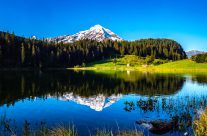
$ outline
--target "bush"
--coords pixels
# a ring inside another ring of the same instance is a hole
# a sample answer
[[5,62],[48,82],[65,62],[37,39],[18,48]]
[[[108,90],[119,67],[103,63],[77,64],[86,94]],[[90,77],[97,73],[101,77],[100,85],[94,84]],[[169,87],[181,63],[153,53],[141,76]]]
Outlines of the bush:
[[155,59],[153,62],[153,65],[158,65],[163,64],[168,62],[168,60]]
[[76,65],[76,66],[73,67],[75,68],[81,68],[81,66],[80,65]]
[[82,67],[86,67],[86,65],[83,61],[82,66]]
[[199,54],[191,57],[191,61],[192,60],[198,63],[207,63],[207,53],[202,53],[204,54]]
[[154,61],[155,57],[153,56],[148,56],[145,58],[145,62],[148,64],[150,64]]

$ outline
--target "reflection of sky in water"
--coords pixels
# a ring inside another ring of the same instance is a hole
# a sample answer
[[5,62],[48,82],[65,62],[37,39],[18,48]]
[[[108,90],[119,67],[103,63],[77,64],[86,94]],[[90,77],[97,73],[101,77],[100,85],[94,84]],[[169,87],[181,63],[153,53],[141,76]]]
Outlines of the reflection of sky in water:
[[[184,112],[190,112],[190,114],[193,114],[195,108],[199,108],[199,102],[207,101],[207,85],[198,84],[187,79],[182,89],[175,94],[167,96],[154,96],[150,98],[158,100],[155,105],[156,109],[145,111],[135,105],[135,109],[130,112],[126,112],[124,109],[125,105],[123,104],[127,101],[132,101],[136,103],[140,99],[144,101],[150,100],[148,96],[130,95],[125,95],[116,102],[102,110],[98,112],[92,109],[87,106],[78,104],[72,101],[68,101],[60,100],[53,98],[44,99],[38,98],[34,100],[25,100],[16,102],[13,106],[6,107],[6,105],[0,107],[0,113],[2,116],[5,112],[8,118],[15,119],[17,125],[21,126],[26,119],[35,127],[35,123],[38,123],[44,120],[48,126],[52,126],[63,123],[68,124],[70,123],[76,126],[80,134],[89,134],[89,132],[94,132],[97,128],[114,129],[118,128],[126,130],[127,129],[134,129],[135,125],[139,129],[140,129],[138,125],[135,124],[135,121],[142,119],[150,120],[153,119],[169,119],[171,115],[178,115]],[[166,107],[164,110],[162,106],[163,98],[166,102]],[[196,106],[193,105],[193,101],[195,101]],[[173,106],[170,110],[169,105]]]
[[183,95],[187,96],[188,95],[192,96],[199,95],[207,95],[207,85],[205,84],[199,84],[196,82],[189,80],[187,80],[184,85],[182,91],[178,92],[177,95]]

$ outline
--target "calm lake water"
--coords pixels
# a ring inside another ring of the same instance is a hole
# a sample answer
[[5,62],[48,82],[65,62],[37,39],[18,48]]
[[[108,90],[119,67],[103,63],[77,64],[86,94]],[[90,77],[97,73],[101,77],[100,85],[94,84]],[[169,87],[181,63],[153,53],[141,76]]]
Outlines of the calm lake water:
[[76,127],[78,134],[83,136],[95,133],[98,129],[114,130],[112,131],[123,130],[134,130],[135,128],[143,132],[147,135],[157,135],[152,133],[146,128],[141,125],[136,124],[136,121],[141,120],[151,121],[159,119],[162,120],[170,120],[176,116],[179,120],[180,124],[183,126],[162,135],[183,135],[183,133],[187,131],[192,134],[192,128],[186,125],[189,119],[192,120],[195,114],[195,110],[207,106],[207,75],[195,75],[163,74],[154,74],[134,72],[112,72],[98,73],[87,71],[78,72],[68,71],[34,72],[0,72],[0,116],[10,120],[12,124],[16,125],[15,129],[18,133],[22,132],[22,127],[26,119],[32,128],[37,128],[41,122],[45,123],[47,127],[51,128],[61,125],[68,126],[72,124]]

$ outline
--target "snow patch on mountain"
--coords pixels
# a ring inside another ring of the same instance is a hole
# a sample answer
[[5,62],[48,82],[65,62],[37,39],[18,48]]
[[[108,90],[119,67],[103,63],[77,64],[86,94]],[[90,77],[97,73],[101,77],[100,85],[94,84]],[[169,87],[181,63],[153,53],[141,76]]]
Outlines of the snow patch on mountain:
[[66,44],[67,43],[73,43],[73,42],[85,39],[88,39],[95,40],[99,42],[107,39],[114,41],[123,41],[123,39],[121,38],[113,32],[110,30],[101,26],[102,25],[96,25],[92,27],[89,30],[81,31],[80,32],[73,35],[69,35],[61,36],[53,38],[48,38],[47,40],[50,42],[58,42],[58,43],[62,42]]

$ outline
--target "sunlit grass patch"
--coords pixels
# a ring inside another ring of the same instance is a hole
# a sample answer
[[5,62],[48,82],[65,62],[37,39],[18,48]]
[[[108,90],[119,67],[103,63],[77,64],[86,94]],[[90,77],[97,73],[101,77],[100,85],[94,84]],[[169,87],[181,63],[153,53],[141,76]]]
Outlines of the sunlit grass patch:
[[82,68],[78,68],[81,70],[99,70],[99,71],[104,70],[127,71],[125,70],[136,71],[158,73],[200,73],[207,72],[207,63],[197,63],[189,59],[173,61],[157,59],[153,59],[149,56],[144,58],[145,57],[140,57],[133,55],[127,55],[117,58],[108,59],[95,62],[88,64],[86,67]]

